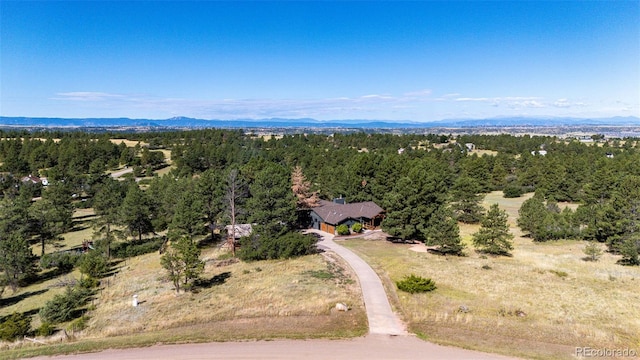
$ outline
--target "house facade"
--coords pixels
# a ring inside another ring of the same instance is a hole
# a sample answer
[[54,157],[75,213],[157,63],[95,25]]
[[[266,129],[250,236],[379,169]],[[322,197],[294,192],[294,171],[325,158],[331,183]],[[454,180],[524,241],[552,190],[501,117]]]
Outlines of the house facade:
[[356,223],[361,223],[364,229],[372,230],[380,228],[381,223],[384,218],[384,210],[379,206],[373,202],[344,203],[344,199],[335,199],[333,202],[321,200],[319,206],[312,208],[310,214],[311,222],[310,226],[315,229],[334,234],[336,233],[336,227],[340,225],[345,224],[350,227]]

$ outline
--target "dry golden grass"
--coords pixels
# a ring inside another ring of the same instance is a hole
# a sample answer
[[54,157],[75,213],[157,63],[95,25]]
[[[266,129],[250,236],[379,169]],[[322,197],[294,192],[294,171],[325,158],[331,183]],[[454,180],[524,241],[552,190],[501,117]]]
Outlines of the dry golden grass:
[[[71,273],[53,278],[47,277],[48,271],[43,271],[39,275],[42,279],[27,287],[19,288],[14,294],[9,290],[0,301],[4,306],[0,307],[0,316],[8,315],[14,312],[27,312],[37,310],[57,294],[64,292],[64,284],[72,280],[80,278],[80,274],[77,269]],[[73,216],[75,231],[69,232],[62,235],[64,240],[57,244],[46,244],[44,252],[48,253],[80,247],[85,240],[90,241],[92,238],[92,231],[90,222],[94,217],[94,213],[93,209],[76,209]],[[40,255],[41,251],[41,247],[40,243],[32,243],[32,253]],[[38,323],[37,319],[33,322],[36,327]]]
[[[522,237],[518,229],[511,229],[515,235],[513,257],[487,257],[475,252],[471,244],[471,234],[479,229],[479,225],[461,225],[461,234],[467,246],[467,257],[446,257],[410,251],[408,245],[394,244],[383,241],[351,240],[344,244],[362,255],[388,282],[394,282],[411,273],[432,278],[439,288],[433,293],[416,295],[398,292],[399,306],[411,329],[430,340],[446,344],[530,358],[572,358],[577,346],[640,349],[640,307],[634,305],[640,302],[640,269],[636,267],[624,267],[616,264],[617,257],[606,253],[598,262],[583,261],[585,241],[561,241],[546,243],[534,243]],[[513,225],[519,205],[526,198],[502,199],[496,192],[487,196],[486,203],[498,202],[508,212]],[[460,306],[469,307],[469,312],[459,312]]]
[[163,149],[159,149],[161,150],[153,150],[155,151],[159,151],[163,153],[166,163],[170,165],[172,164],[171,151],[172,150]]
[[[76,270],[73,272],[59,277],[48,279],[45,276],[43,281],[39,281],[25,288],[19,288],[14,294],[8,288],[0,301],[0,304],[4,304],[0,308],[0,317],[8,315],[16,312],[20,313],[36,311],[56,295],[64,292],[64,283],[74,279],[80,279],[80,272]],[[35,327],[39,325],[39,319],[35,319],[32,323]]]
[[[217,268],[215,258],[220,250],[206,249],[204,259],[209,259],[203,277],[210,280],[215,276],[228,277],[222,282],[194,293],[176,294],[170,281],[166,280],[165,272],[160,265],[160,256],[155,253],[128,260],[120,265],[117,275],[103,282],[105,286],[98,297],[96,310],[90,313],[91,320],[84,336],[89,338],[111,336],[193,326],[209,327],[220,339],[277,337],[282,336],[288,322],[308,328],[300,334],[304,337],[329,337],[362,335],[366,330],[366,320],[359,290],[352,279],[353,275],[349,273],[334,279],[319,279],[310,275],[309,271],[328,270],[329,264],[321,254],[290,260],[246,263],[240,262]],[[335,313],[332,309],[336,302],[344,302],[352,305],[353,311],[346,313]],[[141,306],[132,308],[131,301],[134,294],[138,295]],[[230,327],[246,328],[238,334],[228,332]],[[296,329],[288,329],[287,333],[296,333]]]
[[475,150],[468,152],[468,155],[476,154],[479,156],[486,155],[495,156],[499,153],[497,151],[489,150],[485,150],[475,149]]
[[[104,279],[88,313],[88,327],[65,340],[53,339],[45,346],[21,342],[13,344],[0,343],[4,358],[15,358],[28,355],[62,353],[165,343],[254,339],[295,338],[339,338],[365,335],[367,328],[367,321],[360,290],[354,274],[342,260],[331,254],[315,255],[290,260],[230,263],[222,266],[216,258],[225,254],[225,250],[205,248],[202,257],[206,262],[203,279],[223,279],[193,293],[176,293],[160,264],[160,254],[153,253],[125,260],[117,264],[115,275]],[[0,309],[0,316],[14,312],[35,311],[56,294],[64,291],[63,287],[53,287],[62,279],[54,278],[20,290],[15,296],[25,295],[23,299]],[[348,303],[352,310],[348,312],[338,312],[333,308],[337,302]],[[133,294],[138,295],[139,306],[134,308],[131,304]],[[79,279],[77,271],[67,277]],[[32,326],[39,326],[37,315]],[[59,328],[66,328],[69,324],[61,324]]]
[[278,140],[283,138],[285,136],[281,134],[272,134],[262,133],[258,133],[252,138],[262,138],[264,142],[265,141],[268,141],[272,139],[274,139]]
[[[80,247],[84,241],[92,241],[93,230],[91,227],[91,221],[95,218],[95,214],[92,208],[86,209],[75,209],[73,216],[73,231],[68,232],[61,235],[63,240],[55,244],[47,243],[45,246],[45,252],[48,253]],[[33,255],[37,253],[38,257],[41,253],[41,244],[38,242],[34,242],[31,247]]]
[[114,139],[108,139],[114,144],[119,145],[119,144],[124,142],[127,147],[134,147],[138,144],[140,144],[140,146],[148,146],[149,144],[144,142],[131,140],[116,138],[112,138]]

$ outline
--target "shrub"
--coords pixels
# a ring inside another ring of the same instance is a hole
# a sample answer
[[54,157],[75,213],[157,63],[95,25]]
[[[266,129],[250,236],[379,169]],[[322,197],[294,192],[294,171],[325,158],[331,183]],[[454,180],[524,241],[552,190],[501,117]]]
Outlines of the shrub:
[[550,272],[561,278],[566,278],[568,275],[568,273],[564,271],[554,270],[549,270],[549,272]]
[[91,290],[80,286],[74,287],[67,287],[65,293],[56,295],[53,299],[49,300],[40,310],[39,314],[43,322],[47,322],[53,324],[64,322],[73,319],[79,315],[78,309],[85,304],[91,294]]
[[100,284],[99,280],[90,276],[87,276],[80,279],[79,286],[88,289],[96,288]]
[[349,227],[345,224],[340,224],[336,229],[338,235],[349,235],[350,233]]
[[103,276],[108,272],[109,268],[108,260],[104,255],[97,251],[91,251],[88,253],[83,255],[79,262],[79,267],[81,273],[89,276],[95,278],[99,278]]
[[53,334],[55,330],[55,328],[51,323],[47,322],[43,322],[37,330],[36,328],[36,335],[41,336],[49,336]]
[[160,237],[149,240],[145,240],[141,242],[137,241],[128,242],[120,243],[113,247],[111,251],[111,256],[118,258],[126,258],[138,256],[154,252],[159,251],[162,246],[164,242],[164,239]]
[[251,236],[242,238],[240,242],[241,246],[238,255],[242,260],[249,261],[291,258],[315,253],[315,247],[316,239],[311,236],[294,232],[290,232],[280,236],[270,236],[265,233],[254,234]]
[[30,331],[31,321],[31,317],[25,314],[21,314],[16,312],[7,317],[0,325],[0,339],[7,341],[12,341],[17,338],[21,338],[27,335]]
[[598,261],[603,252],[601,248],[597,243],[593,242],[590,242],[583,250],[584,254],[587,256],[584,260],[591,261]]
[[356,224],[353,224],[351,230],[355,233],[359,233],[361,232],[363,228],[362,229],[362,224],[358,223],[354,223]]
[[83,316],[80,317],[71,322],[68,327],[69,330],[74,332],[83,330],[88,326],[87,322],[88,322],[89,317],[83,315]]
[[503,192],[504,198],[517,198],[521,196],[524,192],[522,187],[514,185],[509,185],[504,188]]
[[46,254],[40,258],[40,267],[43,269],[57,268],[61,273],[67,273],[71,271],[77,264],[81,256],[80,254],[69,252],[57,252],[55,253]]
[[436,289],[435,282],[430,279],[421,277],[412,274],[405,277],[403,280],[396,282],[398,289],[406,292],[413,293],[419,293],[432,291]]

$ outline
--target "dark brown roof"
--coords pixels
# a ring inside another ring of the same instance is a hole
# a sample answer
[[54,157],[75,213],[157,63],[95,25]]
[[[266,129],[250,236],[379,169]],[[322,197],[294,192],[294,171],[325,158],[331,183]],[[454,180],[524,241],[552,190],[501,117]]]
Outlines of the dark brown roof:
[[22,182],[31,182],[35,184],[42,182],[40,181],[42,180],[38,177],[34,176],[30,174],[29,176],[26,176],[21,179]]
[[313,208],[312,211],[316,212],[327,224],[337,224],[349,218],[356,219],[364,218],[371,219],[384,211],[382,208],[372,201],[346,204],[340,204],[328,201],[321,200],[319,206]]

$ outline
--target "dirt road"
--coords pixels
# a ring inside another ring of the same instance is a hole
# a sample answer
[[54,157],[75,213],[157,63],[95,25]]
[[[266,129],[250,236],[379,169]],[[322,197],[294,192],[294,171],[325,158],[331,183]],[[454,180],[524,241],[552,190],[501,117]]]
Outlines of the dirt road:
[[128,167],[128,168],[111,173],[110,177],[111,176],[113,178],[117,178],[129,173],[133,172],[133,167]]

